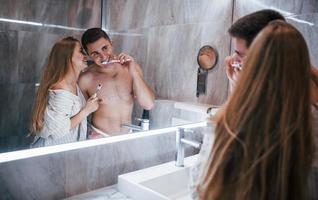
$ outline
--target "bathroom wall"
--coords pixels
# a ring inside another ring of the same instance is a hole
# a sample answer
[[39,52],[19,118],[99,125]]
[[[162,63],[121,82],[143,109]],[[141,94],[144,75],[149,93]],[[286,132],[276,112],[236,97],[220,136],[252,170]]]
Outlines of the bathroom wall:
[[101,0],[31,0],[0,0],[0,88],[0,153],[28,147],[31,139],[26,137],[29,123],[31,110],[35,94],[35,83],[39,81],[41,70],[46,60],[50,49],[57,40],[65,36],[71,35],[80,36],[85,29],[91,27],[101,26]]
[[[317,34],[317,18],[318,0],[312,0],[268,0],[227,0],[223,1],[209,0],[163,0],[159,1],[153,0],[146,1],[138,0],[107,0],[107,30],[113,38],[115,48],[119,51],[125,51],[135,56],[143,69],[147,82],[151,84],[155,91],[157,98],[178,101],[189,101],[219,105],[223,103],[227,96],[228,90],[228,82],[225,74],[224,59],[231,51],[231,41],[227,31],[232,22],[242,16],[257,10],[268,8],[277,10],[286,16],[288,21],[293,24],[304,34],[309,46],[313,64],[318,67]],[[207,94],[195,98],[197,65],[196,58],[199,48],[206,44],[214,45],[219,50],[219,64],[209,73],[207,83]]]
[[[191,0],[150,0],[146,1],[140,0],[107,0],[107,30],[110,34],[114,42],[115,49],[119,51],[125,51],[135,56],[143,69],[147,81],[155,90],[157,98],[178,101],[189,101],[219,105],[226,99],[228,83],[225,74],[225,69],[222,64],[225,57],[229,52],[230,42],[230,38],[225,30],[231,25],[232,19],[233,0],[220,1],[214,0],[201,0],[197,1]],[[209,73],[207,83],[207,93],[197,98],[196,93],[197,69],[198,67],[196,59],[198,51],[200,47],[207,44],[215,46],[219,52],[219,64]],[[131,40],[135,40],[133,44],[130,44]]]

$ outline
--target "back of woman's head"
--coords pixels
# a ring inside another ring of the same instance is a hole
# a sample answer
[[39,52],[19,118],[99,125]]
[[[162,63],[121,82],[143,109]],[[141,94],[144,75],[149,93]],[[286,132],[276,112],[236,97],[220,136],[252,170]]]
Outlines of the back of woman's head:
[[72,60],[73,53],[76,45],[79,41],[72,37],[66,37],[54,44],[49,55],[47,63],[43,69],[39,88],[38,89],[34,106],[32,120],[30,129],[31,133],[35,133],[40,131],[43,126],[43,120],[44,112],[48,102],[48,93],[50,88],[51,88],[62,80],[71,68],[72,64],[71,60]]
[[[76,45],[76,44],[80,42],[76,39],[72,37],[66,37],[54,44],[50,53],[48,60],[48,62],[44,69],[43,73],[42,78],[48,78],[54,82],[53,84],[54,84],[59,81],[65,76],[69,69],[70,69],[72,56]],[[44,82],[47,83],[47,81]]]
[[212,151],[203,176],[203,180],[198,189],[201,199],[302,199],[305,193],[306,179],[310,168],[312,156],[311,127],[310,100],[310,63],[308,50],[305,41],[300,32],[288,23],[280,21],[273,21],[260,33],[252,44],[244,62],[244,67],[241,73],[236,87],[221,113],[217,116],[216,137]]

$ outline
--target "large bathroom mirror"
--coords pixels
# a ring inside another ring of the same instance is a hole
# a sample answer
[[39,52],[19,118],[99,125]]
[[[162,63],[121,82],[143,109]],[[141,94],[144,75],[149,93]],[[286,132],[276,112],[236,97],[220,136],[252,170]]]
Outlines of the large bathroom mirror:
[[[135,58],[142,68],[145,81],[153,88],[156,98],[154,108],[149,111],[142,109],[136,102],[133,110],[131,124],[126,125],[131,129],[135,128],[132,133],[139,129],[158,129],[178,125],[202,121],[206,112],[204,108],[198,112],[198,104],[193,105],[192,111],[192,103],[198,103],[195,93],[195,79],[196,47],[200,47],[200,43],[188,43],[189,47],[183,46],[191,35],[177,39],[175,33],[165,30],[169,21],[165,15],[154,16],[150,21],[145,19],[143,13],[151,18],[149,11],[159,5],[155,0],[149,7],[138,6],[130,2],[121,2],[114,0],[85,0],[81,1],[73,0],[64,1],[36,0],[30,4],[21,0],[4,0],[0,9],[0,41],[1,45],[0,56],[0,86],[1,90],[0,99],[0,153],[28,148],[34,137],[28,137],[32,109],[43,66],[47,61],[49,53],[54,43],[65,36],[73,36],[79,39],[85,30],[92,27],[102,27],[109,35],[112,41],[113,49],[116,54],[123,52],[128,54]],[[184,34],[187,30],[179,30],[178,35]]]

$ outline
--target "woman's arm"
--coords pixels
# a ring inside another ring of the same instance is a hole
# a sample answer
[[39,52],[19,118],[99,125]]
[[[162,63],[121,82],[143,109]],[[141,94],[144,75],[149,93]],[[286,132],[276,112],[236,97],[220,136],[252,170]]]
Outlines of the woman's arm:
[[86,105],[82,108],[80,112],[75,115],[71,118],[71,124],[70,129],[72,129],[74,128],[84,120],[88,115],[97,110],[99,106],[98,102],[98,98],[96,97],[90,97],[87,101]]

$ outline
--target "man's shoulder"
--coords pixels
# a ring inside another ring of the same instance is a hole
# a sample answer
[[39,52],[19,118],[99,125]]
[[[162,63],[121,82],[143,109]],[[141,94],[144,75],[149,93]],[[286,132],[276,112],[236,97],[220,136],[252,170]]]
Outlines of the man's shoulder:
[[86,67],[85,71],[81,72],[81,73],[78,79],[78,83],[80,87],[82,90],[86,90],[89,85],[90,85],[92,81],[94,81],[96,74],[95,70],[95,66],[91,66],[87,68]]
[[79,81],[83,80],[87,80],[94,79],[94,77],[96,74],[96,66],[90,66],[86,68],[85,71],[81,72],[80,76],[79,77]]

